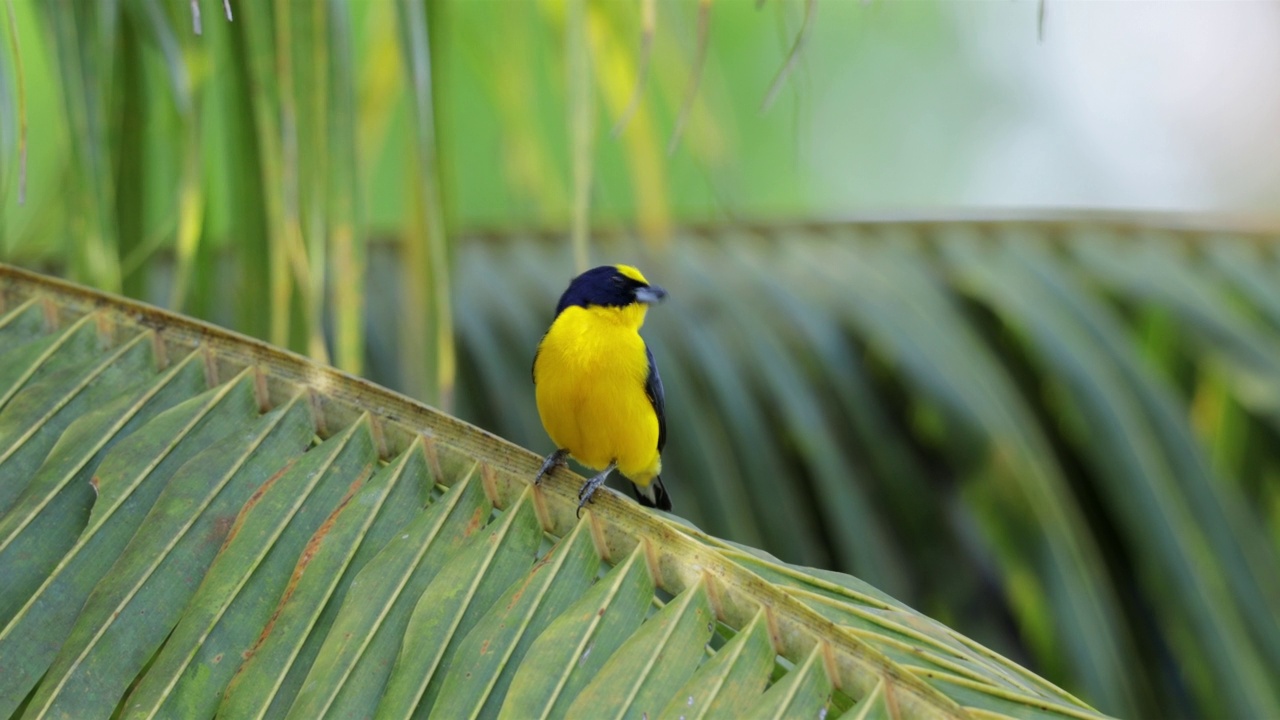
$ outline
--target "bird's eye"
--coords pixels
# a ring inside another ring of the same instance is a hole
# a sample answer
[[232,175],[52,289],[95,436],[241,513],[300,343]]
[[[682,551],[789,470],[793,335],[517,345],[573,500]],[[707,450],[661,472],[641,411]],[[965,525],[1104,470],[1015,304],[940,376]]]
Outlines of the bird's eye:
[[621,276],[615,276],[613,279],[613,283],[618,287],[624,287],[626,283],[626,279]]

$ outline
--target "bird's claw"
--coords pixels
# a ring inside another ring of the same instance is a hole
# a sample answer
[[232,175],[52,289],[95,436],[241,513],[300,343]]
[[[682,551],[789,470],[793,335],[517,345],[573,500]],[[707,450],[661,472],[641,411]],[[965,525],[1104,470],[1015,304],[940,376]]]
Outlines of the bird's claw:
[[580,518],[582,509],[590,502],[595,492],[600,486],[604,484],[608,476],[616,466],[614,462],[604,471],[587,481],[580,489],[578,494],[579,502],[576,516]]
[[558,449],[546,457],[542,465],[533,482],[534,486],[540,484],[544,477],[557,468],[565,465],[568,454],[568,451],[564,449]]
[[581,518],[581,513],[584,508],[591,500],[598,486],[588,482],[584,486],[579,493],[579,501],[576,513],[577,518]]
[[580,517],[582,509],[591,501],[595,491],[604,480],[598,481],[594,480],[588,481],[580,490],[578,494],[579,502],[577,508],[577,517]]

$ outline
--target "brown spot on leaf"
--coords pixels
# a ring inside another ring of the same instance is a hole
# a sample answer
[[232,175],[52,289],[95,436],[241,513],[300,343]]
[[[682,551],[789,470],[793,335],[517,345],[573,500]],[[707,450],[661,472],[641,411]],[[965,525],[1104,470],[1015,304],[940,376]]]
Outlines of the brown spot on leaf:
[[214,519],[213,526],[209,532],[208,537],[208,543],[221,542],[225,543],[226,538],[236,519],[235,515],[223,515]]
[[511,599],[506,607],[507,610],[512,609],[519,601],[523,594],[538,572],[548,564],[548,562],[558,547],[558,545],[552,547],[533,567],[530,573],[526,574],[520,587],[513,594]]
[[484,655],[488,653],[488,649],[490,642],[487,638],[482,644],[480,651],[480,655]]
[[226,536],[222,546],[224,549],[236,537],[247,515],[276,481],[292,468],[296,462],[296,458],[286,463],[283,467],[265,481],[250,497],[242,507],[229,531]]
[[354,495],[362,486],[369,473],[366,469],[350,486],[338,504],[309,540],[297,562],[286,587],[271,616],[254,644],[247,653],[251,655],[256,652],[271,632],[283,609],[294,593],[303,574],[324,540],[332,529],[339,515],[348,504]]
[[488,514],[485,507],[482,506],[475,509],[472,517],[464,529],[464,537],[469,537],[482,527],[484,519]]

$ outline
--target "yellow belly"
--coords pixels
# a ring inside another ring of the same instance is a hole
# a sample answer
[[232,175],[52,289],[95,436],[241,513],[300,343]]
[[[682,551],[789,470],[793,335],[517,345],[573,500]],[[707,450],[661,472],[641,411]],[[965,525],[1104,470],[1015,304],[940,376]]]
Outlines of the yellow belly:
[[644,388],[649,369],[643,341],[636,330],[613,320],[609,312],[570,307],[560,314],[540,345],[534,369],[537,405],[544,428],[558,448],[567,449],[573,458],[589,468],[600,470],[615,462],[623,474],[638,485],[647,485],[660,471],[660,457],[657,449],[658,419]]

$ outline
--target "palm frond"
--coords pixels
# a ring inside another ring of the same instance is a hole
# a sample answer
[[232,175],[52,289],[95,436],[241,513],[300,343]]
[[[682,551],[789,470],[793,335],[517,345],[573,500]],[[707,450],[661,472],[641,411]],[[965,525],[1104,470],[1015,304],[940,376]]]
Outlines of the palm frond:
[[[898,603],[860,590],[853,578],[819,577],[735,548],[606,492],[576,519],[576,478],[558,475],[536,490],[528,484],[538,456],[381,388],[276,349],[175,315],[6,267],[0,270],[0,328],[9,359],[21,356],[32,370],[0,410],[6,454],[0,469],[0,488],[22,482],[12,459],[34,447],[45,455],[31,479],[3,508],[0,569],[7,578],[0,655],[13,661],[0,678],[0,714],[146,717],[390,712],[424,714],[438,708],[595,716],[602,712],[657,712],[680,707],[684,695],[708,706],[741,706],[744,687],[759,695],[755,710],[769,717],[825,708],[908,717],[964,717],[970,709],[1032,717],[1098,717],[1079,701]],[[45,353],[63,326],[93,328],[93,343]],[[46,372],[66,352],[63,371]]]

